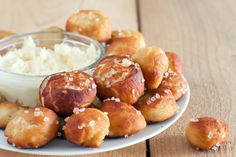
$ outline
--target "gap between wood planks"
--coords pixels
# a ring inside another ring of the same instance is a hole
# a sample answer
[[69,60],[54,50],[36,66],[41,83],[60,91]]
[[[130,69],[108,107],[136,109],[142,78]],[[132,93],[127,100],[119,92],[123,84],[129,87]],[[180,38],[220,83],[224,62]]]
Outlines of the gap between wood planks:
[[[136,7],[137,21],[138,31],[142,32],[141,24],[140,13],[140,5],[139,0],[136,0]],[[150,143],[148,138],[145,142],[146,142],[146,157],[150,157]]]

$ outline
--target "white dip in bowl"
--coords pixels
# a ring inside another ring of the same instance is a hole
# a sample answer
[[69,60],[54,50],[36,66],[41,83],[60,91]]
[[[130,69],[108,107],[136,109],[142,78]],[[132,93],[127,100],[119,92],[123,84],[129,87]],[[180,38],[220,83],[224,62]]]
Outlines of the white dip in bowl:
[[91,73],[92,70],[98,62],[104,55],[104,49],[99,43],[87,37],[80,35],[64,32],[37,32],[33,33],[29,33],[20,35],[16,35],[0,40],[0,93],[4,95],[9,101],[18,101],[24,105],[33,107],[38,105],[39,87],[42,81],[46,76],[57,72],[79,70]]

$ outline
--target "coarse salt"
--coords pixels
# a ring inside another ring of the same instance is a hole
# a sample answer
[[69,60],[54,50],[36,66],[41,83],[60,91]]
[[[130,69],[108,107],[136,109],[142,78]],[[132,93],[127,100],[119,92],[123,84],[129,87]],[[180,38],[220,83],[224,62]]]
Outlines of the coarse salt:
[[49,122],[50,119],[48,117],[44,117],[43,121],[44,119],[44,122]]
[[89,123],[89,126],[92,127],[95,125],[95,121],[93,120],[92,119]]
[[73,113],[78,114],[80,112],[84,112],[85,110],[85,108],[74,108],[73,111]]
[[69,117],[67,117],[63,120],[66,122],[68,121]]
[[34,111],[34,116],[37,117],[42,115],[42,112],[40,111]]
[[121,65],[125,67],[128,67],[133,64],[133,62],[126,58],[125,57],[122,61]]
[[92,88],[94,89],[98,86],[95,84],[96,83],[92,84]]
[[108,115],[108,112],[102,112],[106,115]]
[[190,121],[193,122],[199,122],[199,119],[197,118],[191,118]]
[[77,129],[83,129],[85,126],[85,124],[83,123],[77,127],[79,128]]

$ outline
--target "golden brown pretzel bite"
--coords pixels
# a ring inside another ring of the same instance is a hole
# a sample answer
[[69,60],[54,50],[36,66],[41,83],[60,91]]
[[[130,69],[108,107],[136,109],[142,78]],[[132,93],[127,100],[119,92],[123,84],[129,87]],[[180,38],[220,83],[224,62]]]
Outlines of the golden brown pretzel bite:
[[174,116],[176,113],[178,109],[178,106],[176,102],[174,97],[169,89],[165,89],[157,88],[159,89],[149,90],[145,92],[145,93],[138,101],[135,105],[136,108],[139,109],[145,118],[146,122],[152,122],[150,123],[157,122],[161,122],[166,120]]
[[96,10],[80,10],[79,12],[74,14],[67,19],[66,26],[66,31],[75,33],[79,33],[87,36],[99,41],[100,42],[104,42],[108,41],[111,37],[112,29],[112,25],[110,20],[102,11]]
[[42,108],[33,108],[26,110],[25,110],[16,116],[8,123],[6,128],[5,131],[5,135],[7,138],[8,143],[19,148],[36,148],[41,147],[45,145],[57,136],[58,128],[59,127],[58,122],[58,118],[56,114],[51,110],[50,109],[41,107]]
[[138,32],[139,31],[132,30],[126,29],[128,30],[121,30],[113,31],[112,34],[112,41],[110,45],[108,47],[106,51],[107,55],[121,55],[128,56],[130,57],[140,49],[145,47],[145,42],[142,33]]
[[166,52],[167,58],[168,56],[169,64],[169,69],[170,69],[175,72],[180,73],[182,73],[182,69],[183,69],[181,60],[180,59],[178,55],[174,52]]
[[14,117],[16,112],[20,110],[22,110],[25,108],[23,107],[19,104],[17,103],[7,102],[3,102],[1,103],[0,104],[0,128],[5,128],[8,122]]
[[95,82],[96,82],[98,91],[98,96],[102,99],[113,97],[117,97],[118,98],[122,101],[131,104],[135,103],[138,99],[143,93],[144,89],[144,80],[141,69],[140,69],[139,65],[134,63],[124,56],[119,56],[113,55],[115,56],[108,56],[102,59],[98,65],[97,65],[95,70],[93,74]]
[[137,39],[139,47],[140,48],[144,48],[146,44],[145,45],[145,41],[142,33],[138,31],[129,29],[125,29],[123,30],[116,30],[112,32],[112,42],[118,39],[123,38],[127,38],[132,37],[136,39]]
[[145,120],[140,111],[136,110],[132,105],[121,102],[116,98],[111,98],[113,99],[104,100],[104,102],[102,104],[101,110],[108,113],[109,121],[110,119],[109,137],[114,137],[127,136],[135,133],[139,131],[144,129],[146,127],[146,123]]
[[109,120],[106,114],[105,114],[99,110],[94,108],[85,108],[83,109],[79,109],[75,110],[75,114],[71,115],[67,121],[64,129],[65,135],[67,140],[73,143],[77,144],[81,146],[92,147],[99,147],[102,143],[109,130],[109,124],[110,126]]
[[186,93],[187,89],[187,82],[183,75],[183,74],[178,73],[174,72],[170,69],[165,73],[164,74],[163,79],[159,87],[161,88],[170,89],[176,100],[178,100],[180,98]]
[[137,52],[137,50],[141,48],[140,45],[139,40],[137,38],[133,37],[128,37],[124,38],[118,38],[112,41],[112,43],[108,46],[106,51],[106,55],[118,55],[127,56],[131,57],[133,54]]
[[187,139],[190,144],[197,148],[204,149],[202,150],[207,150],[212,149],[217,150],[220,145],[225,143],[227,141],[229,134],[229,130],[227,125],[222,121],[209,117],[201,117],[203,118],[192,119],[191,121],[186,128],[186,132],[185,133]]
[[163,76],[163,74],[167,71],[168,67],[168,59],[164,51],[161,49],[157,47],[153,46],[149,47],[148,47],[141,49],[132,56],[132,60],[140,65],[141,68],[145,79],[145,84],[148,89],[153,89],[157,88],[160,84],[162,80]]
[[70,115],[73,113],[73,109],[76,107],[81,108],[89,106],[92,103],[96,96],[96,85],[92,77],[89,75],[83,72],[78,71],[75,71],[71,72],[63,72],[51,75],[45,78],[40,87],[40,100],[42,105],[49,108],[53,110],[57,113],[61,115]]

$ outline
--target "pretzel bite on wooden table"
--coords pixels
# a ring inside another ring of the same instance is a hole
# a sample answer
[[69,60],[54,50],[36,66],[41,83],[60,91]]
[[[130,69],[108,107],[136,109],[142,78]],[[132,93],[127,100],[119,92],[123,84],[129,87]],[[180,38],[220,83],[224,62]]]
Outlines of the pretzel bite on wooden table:
[[141,111],[142,114],[145,118],[146,122],[150,123],[161,122],[166,120],[174,116],[179,108],[176,102],[174,97],[169,89],[168,89],[156,88],[158,89],[149,90],[145,92],[145,93],[138,101],[135,105],[136,108]]
[[112,98],[103,101],[101,109],[103,112],[107,112],[110,122],[109,134],[107,135],[110,137],[119,137],[123,136],[125,137],[133,134],[139,131],[144,129],[146,127],[146,123],[144,118],[140,111],[139,111],[132,106],[132,105],[122,102],[117,98]]
[[59,128],[58,121],[58,116],[51,110],[47,108],[41,107],[39,108],[34,108],[28,109],[14,117],[7,125],[6,129],[5,130],[5,135],[7,138],[8,143],[16,147],[21,148],[36,148],[44,146],[57,136],[58,128]]
[[122,102],[125,102],[131,104],[135,103],[138,99],[143,93],[144,89],[144,80],[142,72],[138,64],[136,64],[128,59],[128,58],[124,56],[120,56],[114,55],[112,56],[108,56],[103,58],[96,67],[96,68],[93,74],[95,82],[96,82],[97,86],[98,93],[98,97],[102,99],[102,100],[108,98],[115,97],[119,98]]
[[161,81],[162,81],[163,75],[168,69],[168,59],[165,53],[162,49],[159,48],[154,46],[149,46],[151,47],[146,47],[138,51],[132,56],[132,60],[140,65],[141,68],[145,79],[145,86],[149,89],[155,89],[160,85]]
[[70,115],[72,114],[75,107],[80,108],[88,107],[94,100],[96,97],[97,90],[96,89],[96,85],[92,77],[89,75],[83,72],[79,71],[74,71],[72,72],[63,72],[51,75],[45,78],[40,87],[40,101],[42,105],[43,106],[47,107],[53,110],[60,115]]
[[112,31],[112,25],[110,20],[102,11],[98,10],[80,10],[79,12],[74,14],[67,19],[66,26],[66,31],[69,32],[77,33],[82,34],[86,36],[90,37],[100,42],[105,42],[109,40],[110,40]]
[[163,79],[159,87],[162,88],[166,89],[170,89],[176,100],[180,99],[185,93],[186,93],[188,84],[183,74],[174,72],[170,69],[165,73],[164,74]]
[[17,111],[22,110],[25,108],[23,107],[19,104],[17,103],[7,102],[3,102],[1,103],[0,104],[0,128],[5,128],[8,123],[15,115]]
[[216,150],[218,149],[218,147],[226,142],[229,136],[229,129],[226,123],[224,122],[211,117],[203,117],[201,118],[191,119],[191,121],[186,128],[185,134],[187,139],[189,143],[198,149],[207,150],[211,149]]
[[182,63],[178,55],[174,52],[165,52],[167,57],[168,57],[169,65],[169,70],[170,68],[173,72],[182,73],[183,70]]
[[77,144],[81,146],[92,147],[99,147],[102,143],[106,135],[108,134],[110,123],[107,115],[101,111],[97,109],[93,108],[84,108],[82,109],[75,109],[74,111],[75,113],[69,117],[66,121],[66,125],[64,127],[64,131],[66,139],[71,142]]

